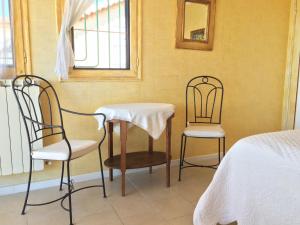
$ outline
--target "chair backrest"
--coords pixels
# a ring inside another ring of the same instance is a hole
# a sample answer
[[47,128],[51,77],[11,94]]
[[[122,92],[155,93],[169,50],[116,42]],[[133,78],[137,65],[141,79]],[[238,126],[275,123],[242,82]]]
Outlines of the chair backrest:
[[32,151],[32,144],[42,139],[57,135],[62,135],[63,139],[65,136],[63,125],[63,121],[60,103],[56,92],[52,85],[45,79],[37,76],[31,75],[21,75],[14,79],[12,85],[13,90],[26,128],[27,134],[28,139],[30,147],[30,151]]
[[200,123],[211,124],[221,124],[221,118],[223,99],[224,90],[222,82],[218,79],[214,77],[210,76],[198,76],[191,79],[188,83],[186,87],[186,125],[195,123],[196,124]]

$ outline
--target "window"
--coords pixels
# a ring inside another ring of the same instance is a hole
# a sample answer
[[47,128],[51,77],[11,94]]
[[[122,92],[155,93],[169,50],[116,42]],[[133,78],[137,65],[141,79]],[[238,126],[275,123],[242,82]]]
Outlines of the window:
[[1,48],[0,55],[0,64],[4,67],[10,67],[14,65],[13,51],[12,46],[13,48],[12,31],[12,23],[11,19],[12,17],[10,7],[10,2],[7,0],[3,0],[0,5],[1,28],[0,43]]
[[75,68],[111,69],[130,69],[130,53],[129,51],[130,47],[129,22],[129,0],[113,0],[107,1],[95,0],[95,4],[90,7],[77,24],[73,28],[73,46],[75,58]]
[[28,27],[27,0],[1,0],[0,5],[0,77],[5,78],[11,78],[17,74],[30,73],[31,70],[30,65],[29,42]]
[[[141,53],[140,37],[141,29],[140,0],[95,0],[95,2],[82,16],[72,29],[72,42],[75,59],[75,66],[69,71],[69,78],[78,78],[82,79],[91,78],[97,79],[108,78],[139,78],[141,69],[139,64]],[[61,4],[58,4],[58,15],[62,13],[63,0],[56,0]],[[60,28],[60,18],[58,17],[58,24]]]

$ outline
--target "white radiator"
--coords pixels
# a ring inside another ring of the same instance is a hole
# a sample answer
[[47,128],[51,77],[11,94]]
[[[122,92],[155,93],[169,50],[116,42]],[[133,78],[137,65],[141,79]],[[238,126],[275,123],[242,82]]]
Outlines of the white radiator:
[[[30,157],[28,141],[25,126],[16,100],[11,86],[12,80],[0,80],[0,174],[1,176],[21,173],[30,171],[29,170]],[[44,162],[40,161],[34,160],[33,165],[33,170],[43,170],[44,166]],[[39,89],[37,88],[35,89],[31,89],[29,94],[37,101],[38,99]],[[42,140],[35,142],[34,144],[34,148],[38,148],[43,146]]]

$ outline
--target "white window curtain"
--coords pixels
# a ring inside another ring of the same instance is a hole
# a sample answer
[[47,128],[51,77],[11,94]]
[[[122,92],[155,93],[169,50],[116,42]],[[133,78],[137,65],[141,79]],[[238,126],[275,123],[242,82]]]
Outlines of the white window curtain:
[[96,0],[66,0],[65,4],[64,13],[61,26],[61,29],[58,41],[57,49],[57,53],[56,66],[55,70],[60,79],[68,79],[68,74],[69,68],[74,66],[74,53],[72,48],[72,44],[70,38],[70,33],[73,26],[80,18],[84,13]]
[[10,0],[1,0],[0,3],[0,79],[3,78],[11,78],[15,72],[14,67],[14,61],[13,46],[12,27],[10,11]]

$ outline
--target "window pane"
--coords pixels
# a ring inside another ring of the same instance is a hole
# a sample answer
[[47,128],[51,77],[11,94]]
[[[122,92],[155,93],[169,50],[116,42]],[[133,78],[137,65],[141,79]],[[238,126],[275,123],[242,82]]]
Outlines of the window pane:
[[111,69],[129,69],[129,57],[127,59],[129,48],[126,43],[129,43],[129,36],[127,26],[129,21],[128,8],[129,8],[128,4],[129,0],[95,0],[95,2],[82,17],[80,21],[73,27],[73,40],[75,59],[75,67],[80,68]]
[[12,31],[12,27],[10,9],[10,1],[8,0],[1,0],[0,7],[0,66],[3,67],[12,67],[14,64],[13,46]]

